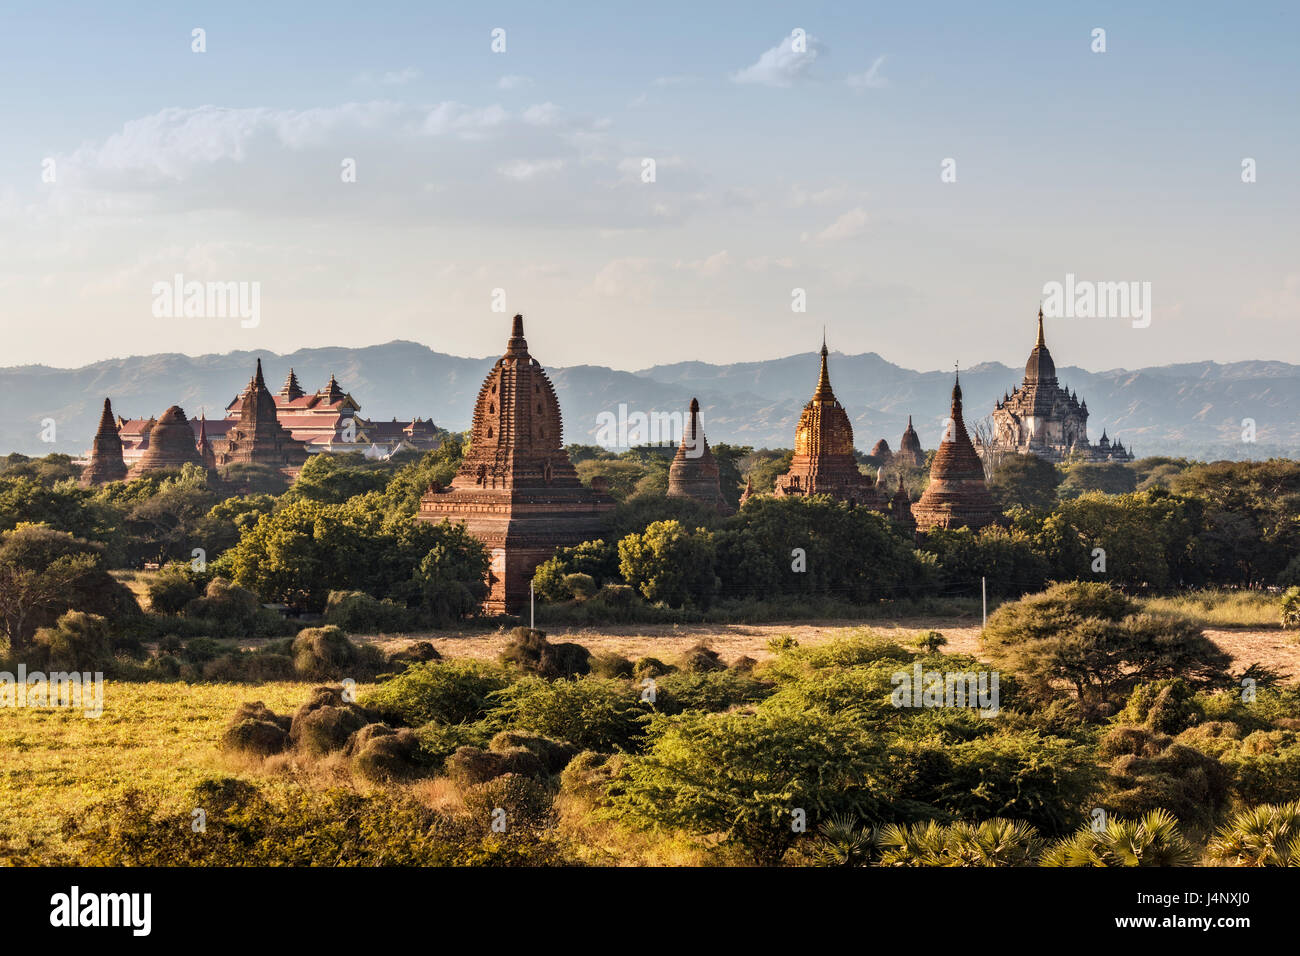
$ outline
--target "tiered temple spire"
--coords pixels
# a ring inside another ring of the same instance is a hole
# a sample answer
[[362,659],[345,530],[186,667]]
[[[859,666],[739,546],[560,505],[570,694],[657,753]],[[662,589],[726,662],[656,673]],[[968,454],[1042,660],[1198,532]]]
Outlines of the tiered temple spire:
[[477,399],[471,431],[470,448],[449,488],[431,487],[421,500],[419,521],[464,521],[469,532],[484,543],[491,555],[490,589],[483,606],[491,613],[514,613],[527,605],[533,571],[558,548],[601,537],[603,530],[601,516],[615,507],[612,497],[581,484],[562,442],[562,416],[554,388],[541,365],[529,354],[521,315],[514,316],[507,349],[485,378]]
[[985,527],[999,520],[1000,514],[987,488],[982,463],[971,442],[963,419],[962,394],[958,373],[954,382],[950,412],[950,421],[932,464],[929,483],[921,498],[912,508],[918,530],[923,532],[935,528]]
[[720,483],[720,470],[709,446],[699,419],[700,408],[698,399],[692,398],[689,410],[689,418],[683,432],[683,436],[669,469],[667,497],[691,498],[713,508],[724,514],[730,513],[731,509],[722,494]]
[[259,357],[254,375],[241,400],[238,422],[227,432],[226,440],[216,449],[215,462],[217,467],[224,468],[234,465],[264,465],[289,473],[294,473],[306,462],[307,452],[305,444],[294,439],[289,431],[279,422],[275,401],[265,384],[261,363]]
[[847,413],[835,397],[830,380],[828,366],[828,350],[824,339],[821,350],[818,382],[812,398],[805,406],[796,428],[794,455],[789,472],[777,479],[774,495],[778,497],[802,496],[824,494],[852,503],[883,510],[886,502],[872,482],[858,467],[854,451],[852,427]]
[[105,397],[100,422],[93,442],[88,464],[84,470],[80,480],[81,486],[86,487],[124,480],[127,475],[127,469],[123,459],[122,446],[109,398]]

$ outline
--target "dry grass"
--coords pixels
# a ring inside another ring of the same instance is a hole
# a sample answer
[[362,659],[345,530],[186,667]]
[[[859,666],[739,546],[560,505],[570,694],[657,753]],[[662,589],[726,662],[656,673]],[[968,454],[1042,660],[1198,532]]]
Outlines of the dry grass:
[[30,708],[0,710],[0,752],[5,753],[0,779],[0,838],[21,846],[48,840],[58,842],[56,828],[62,816],[75,814],[91,803],[109,799],[136,788],[178,797],[214,772],[248,776],[263,772],[262,765],[229,757],[216,748],[220,734],[239,702],[260,699],[277,712],[290,712],[305,699],[309,684],[278,683],[255,686],[230,684],[130,683],[108,681],[105,688],[104,714],[98,718],[87,718],[79,711]]

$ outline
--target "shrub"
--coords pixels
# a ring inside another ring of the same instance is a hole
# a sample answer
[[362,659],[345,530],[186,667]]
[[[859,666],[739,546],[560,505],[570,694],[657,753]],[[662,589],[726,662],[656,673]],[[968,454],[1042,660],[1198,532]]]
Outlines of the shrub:
[[335,688],[321,687],[313,689],[310,699],[295,712],[290,728],[290,739],[296,747],[309,754],[323,754],[344,748],[352,734],[372,721],[370,715],[361,707],[343,700],[341,691]]
[[486,831],[507,834],[515,832],[533,833],[550,828],[555,820],[550,794],[545,787],[529,777],[514,773],[507,774],[470,787],[463,794],[466,809],[471,818]]
[[579,752],[579,748],[565,741],[558,741],[536,734],[517,731],[502,731],[494,736],[489,745],[491,750],[504,752],[520,748],[528,750],[536,755],[542,763],[548,773],[560,773],[568,763]]
[[419,742],[414,732],[407,728],[393,729],[381,723],[371,723],[354,732],[346,744],[345,753],[352,758],[353,769],[366,779],[375,782],[384,782],[405,780],[419,775],[423,769],[420,760]]
[[482,749],[486,747],[493,733],[484,723],[458,724],[443,724],[435,722],[429,722],[417,728],[415,732],[420,749],[421,761],[429,765],[442,766],[448,758],[461,746],[470,746]]
[[433,721],[443,724],[457,724],[476,721],[486,716],[493,705],[489,695],[506,687],[511,678],[501,669],[475,661],[439,661],[412,665],[399,675],[373,689],[363,701],[365,706],[378,712],[388,721],[411,726],[418,726]]
[[44,650],[49,669],[72,671],[102,671],[111,667],[113,660],[112,644],[105,618],[99,615],[70,610],[58,618],[54,626],[37,629],[33,642]]
[[1216,864],[1236,866],[1300,866],[1300,802],[1291,802],[1280,805],[1261,805],[1238,813],[1218,831],[1209,848],[1210,857]]
[[184,571],[171,567],[152,577],[147,587],[150,608],[153,612],[173,615],[180,614],[189,603],[199,597],[198,589]]
[[585,647],[575,643],[549,643],[543,631],[522,627],[518,627],[511,631],[509,640],[499,657],[501,663],[519,667],[526,673],[535,674],[551,680],[573,677],[590,672],[589,658],[590,654]]
[[507,774],[514,774],[535,778],[547,776],[545,764],[537,754],[527,748],[521,747],[484,750],[478,747],[462,746],[446,759],[444,767],[447,775],[462,788],[477,785]]
[[589,574],[580,573],[566,574],[563,579],[563,586],[576,600],[587,600],[599,591],[595,579]]
[[513,728],[533,732],[553,739],[569,741],[583,749],[606,751],[632,748],[641,735],[645,712],[639,705],[636,690],[624,682],[587,677],[575,680],[550,682],[537,677],[527,677],[499,692],[501,717]]
[[609,792],[613,806],[627,821],[645,826],[668,826],[700,837],[720,833],[724,843],[741,847],[758,865],[778,864],[797,837],[791,822],[795,807],[814,819],[847,812],[869,821],[879,819],[886,810],[889,791],[883,770],[880,739],[851,714],[764,706],[751,713],[657,715],[651,719],[645,755],[629,758]]
[[262,701],[241,703],[220,739],[220,747],[265,756],[281,752],[289,744],[289,731],[292,721],[290,717],[277,715],[266,707]]
[[675,670],[656,658],[647,656],[637,660],[633,668],[632,676],[639,681],[648,678],[656,678]]
[[300,631],[292,646],[295,671],[305,677],[315,679],[334,679],[344,677],[357,660],[357,649],[344,632],[334,625],[318,628],[310,628]]
[[562,792],[593,803],[604,803],[609,784],[617,775],[624,762],[622,755],[603,754],[588,750],[580,753],[567,764],[560,775],[560,784]]
[[375,633],[407,630],[416,624],[415,615],[405,607],[387,599],[381,601],[362,591],[330,591],[325,606],[324,619],[327,624],[334,625],[349,633]]
[[772,694],[772,686],[732,670],[701,673],[681,673],[669,674],[656,679],[654,705],[657,712],[675,714],[687,711],[723,711],[735,706],[757,702]]
[[598,652],[591,655],[589,660],[590,668],[590,673],[598,677],[614,679],[629,679],[633,677],[633,663],[626,657],[615,652]]
[[1175,735],[1201,720],[1202,714],[1196,702],[1194,691],[1180,678],[1173,679],[1140,685],[1134,689],[1124,709],[1117,718],[1121,723],[1142,725],[1157,733]]
[[959,822],[949,825],[941,825],[933,821],[910,825],[891,825],[882,829],[876,838],[882,866],[931,866],[952,867],[1031,866],[1035,864],[1045,845],[1035,828],[1023,821],[995,818],[976,823]]
[[684,652],[678,663],[679,669],[687,673],[699,674],[726,669],[726,665],[722,662],[718,653],[702,643],[698,643]]
[[1293,586],[1287,588],[1282,597],[1280,624],[1285,629],[1293,629],[1300,628],[1300,586]]

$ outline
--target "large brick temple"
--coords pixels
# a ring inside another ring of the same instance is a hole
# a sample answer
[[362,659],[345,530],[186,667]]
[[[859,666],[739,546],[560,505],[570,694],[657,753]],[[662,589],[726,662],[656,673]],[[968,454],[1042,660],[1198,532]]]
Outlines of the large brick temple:
[[805,405],[796,428],[794,455],[788,472],[777,479],[774,492],[775,497],[807,496],[820,494],[881,511],[886,510],[887,498],[877,490],[873,480],[860,471],[855,457],[853,431],[847,412],[836,398],[831,386],[828,369],[828,351],[824,340],[821,350],[821,362],[818,383],[811,400]]
[[527,607],[532,572],[558,548],[601,537],[603,530],[602,515],[614,508],[614,499],[600,490],[588,489],[581,483],[562,443],[562,416],[555,390],[542,366],[529,354],[521,315],[515,315],[506,353],[492,367],[479,392],[471,427],[470,448],[449,488],[431,487],[421,500],[418,520],[464,522],[468,531],[484,543],[491,555],[490,590],[483,607],[490,613],[514,613]]
[[969,437],[963,417],[961,386],[957,375],[954,383],[949,423],[932,463],[929,482],[922,496],[911,508],[918,531],[924,532],[934,528],[967,528],[978,529],[997,522],[1001,516],[986,485],[983,465]]

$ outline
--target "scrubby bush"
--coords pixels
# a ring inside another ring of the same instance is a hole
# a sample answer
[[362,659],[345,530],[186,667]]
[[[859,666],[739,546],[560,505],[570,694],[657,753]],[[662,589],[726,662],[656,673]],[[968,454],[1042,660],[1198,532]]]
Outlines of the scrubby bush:
[[1237,814],[1219,830],[1209,847],[1210,858],[1218,865],[1239,866],[1300,866],[1300,802],[1290,802],[1279,805],[1263,805],[1244,810]]
[[313,690],[310,699],[294,713],[289,735],[294,746],[309,754],[324,754],[344,748],[352,734],[372,722],[372,716],[356,704],[344,701],[342,692],[336,688],[320,687]]
[[517,667],[526,673],[539,675],[551,681],[590,673],[589,650],[576,643],[549,643],[544,631],[519,626],[511,631],[509,640],[498,657],[501,663]]
[[521,832],[532,833],[548,829],[554,825],[555,819],[550,792],[533,778],[516,773],[509,773],[467,788],[463,794],[466,811],[475,824],[490,832],[506,834]]
[[654,707],[660,713],[675,714],[691,711],[713,712],[726,710],[735,706],[757,702],[772,694],[772,686],[732,670],[698,673],[673,673],[655,679]]
[[637,690],[625,682],[586,677],[575,680],[550,682],[538,677],[526,677],[499,692],[501,718],[512,728],[540,734],[553,739],[569,741],[583,749],[608,751],[633,748],[641,734],[646,711],[638,701]]
[[633,662],[626,657],[616,652],[596,652],[589,657],[590,673],[597,677],[613,679],[631,679],[633,675]]
[[37,629],[33,640],[38,649],[42,649],[47,668],[55,670],[74,671],[105,671],[113,664],[113,649],[106,620],[103,616],[76,611],[69,611],[60,616],[54,626]]
[[648,678],[657,678],[676,669],[664,663],[657,658],[647,656],[639,659],[634,663],[632,676],[639,681]]
[[726,665],[722,662],[718,653],[701,642],[684,651],[678,662],[678,668],[687,673],[698,674],[721,670],[725,669]]
[[352,767],[359,775],[373,782],[401,781],[417,776],[423,771],[419,742],[414,732],[407,728],[393,729],[382,723],[371,723],[352,733],[345,748],[345,754],[352,758]]
[[157,613],[175,615],[181,613],[189,603],[199,597],[199,592],[191,578],[182,570],[172,565],[161,571],[151,579],[147,587],[150,609]]
[[402,673],[371,690],[363,702],[366,707],[380,713],[385,720],[414,727],[433,721],[443,724],[456,724],[476,721],[486,716],[493,705],[491,695],[509,685],[510,676],[501,668],[475,661],[438,661],[411,665]]
[[221,736],[220,745],[224,748],[264,756],[281,752],[289,744],[289,733],[292,717],[276,715],[260,701],[242,703]]
[[364,591],[330,591],[325,604],[324,619],[327,624],[336,626],[349,633],[376,633],[402,631],[417,626],[416,615],[403,606],[389,599],[378,600]]
[[1284,592],[1281,602],[1281,611],[1280,624],[1285,629],[1293,629],[1300,628],[1300,586],[1291,586]]
[[374,675],[384,664],[382,652],[372,645],[357,645],[350,641],[345,633],[335,625],[301,630],[292,643],[293,670],[302,677],[315,680],[350,678],[356,679]]

